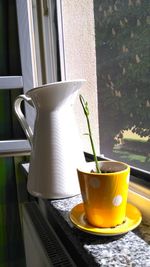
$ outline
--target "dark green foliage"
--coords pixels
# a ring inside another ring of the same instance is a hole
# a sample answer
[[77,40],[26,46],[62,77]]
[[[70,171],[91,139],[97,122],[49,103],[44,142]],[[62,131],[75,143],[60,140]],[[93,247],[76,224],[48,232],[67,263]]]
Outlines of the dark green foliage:
[[115,142],[116,135],[121,136],[124,130],[132,129],[132,131],[140,135],[141,137],[146,136],[150,137],[150,0],[94,0],[95,16],[96,40],[97,62],[97,72],[98,80],[99,102],[100,126],[100,135],[102,140],[101,145],[102,152],[108,148],[108,155]]

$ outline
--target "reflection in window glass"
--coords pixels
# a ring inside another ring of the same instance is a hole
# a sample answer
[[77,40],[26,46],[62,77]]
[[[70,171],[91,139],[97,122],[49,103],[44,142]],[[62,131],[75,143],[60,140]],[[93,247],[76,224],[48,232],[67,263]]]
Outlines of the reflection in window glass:
[[107,157],[127,162],[133,166],[150,171],[150,78],[149,74],[150,68],[150,1],[144,0],[94,0],[95,25],[96,39],[97,70],[99,109],[100,131],[101,154],[103,154]]

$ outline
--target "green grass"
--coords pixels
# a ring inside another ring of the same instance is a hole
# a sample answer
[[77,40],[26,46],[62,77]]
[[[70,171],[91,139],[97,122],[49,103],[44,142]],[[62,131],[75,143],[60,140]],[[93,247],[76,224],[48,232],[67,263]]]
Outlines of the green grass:
[[126,151],[116,150],[114,148],[113,153],[113,157],[116,161],[117,160],[128,163],[129,165],[145,170],[150,171],[150,157],[145,157],[145,156],[132,153]]
[[124,141],[127,141],[135,143],[146,143],[148,141],[143,139],[139,139],[137,140],[138,139],[128,138],[123,138]]
[[[140,155],[132,153],[125,151],[114,150],[113,152],[119,156],[119,158],[124,159],[128,159],[129,161],[133,161],[135,160],[141,162],[145,162],[146,158],[145,156]],[[150,161],[150,158],[149,159]]]

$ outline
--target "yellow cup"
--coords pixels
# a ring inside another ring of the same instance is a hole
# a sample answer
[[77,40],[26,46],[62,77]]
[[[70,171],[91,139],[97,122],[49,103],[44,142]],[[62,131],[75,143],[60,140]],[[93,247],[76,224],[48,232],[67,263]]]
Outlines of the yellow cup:
[[90,171],[94,169],[94,163],[92,162],[86,164],[85,170],[77,169],[82,198],[83,200],[86,218],[88,222],[94,226],[99,227],[114,227],[120,224],[125,220],[127,199],[128,193],[128,186],[129,182],[130,168],[127,164],[120,162],[111,161],[112,162],[103,161],[99,163],[102,170],[108,170],[108,173],[95,173]]

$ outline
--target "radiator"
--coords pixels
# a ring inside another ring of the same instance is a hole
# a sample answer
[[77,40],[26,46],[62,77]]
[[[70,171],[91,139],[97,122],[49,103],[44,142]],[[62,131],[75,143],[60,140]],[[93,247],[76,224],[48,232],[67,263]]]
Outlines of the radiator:
[[46,220],[43,216],[36,202],[28,202],[23,205],[23,230],[24,244],[26,260],[26,267],[49,267],[54,266],[59,267],[64,266],[66,267],[77,266],[72,259],[51,226]]

